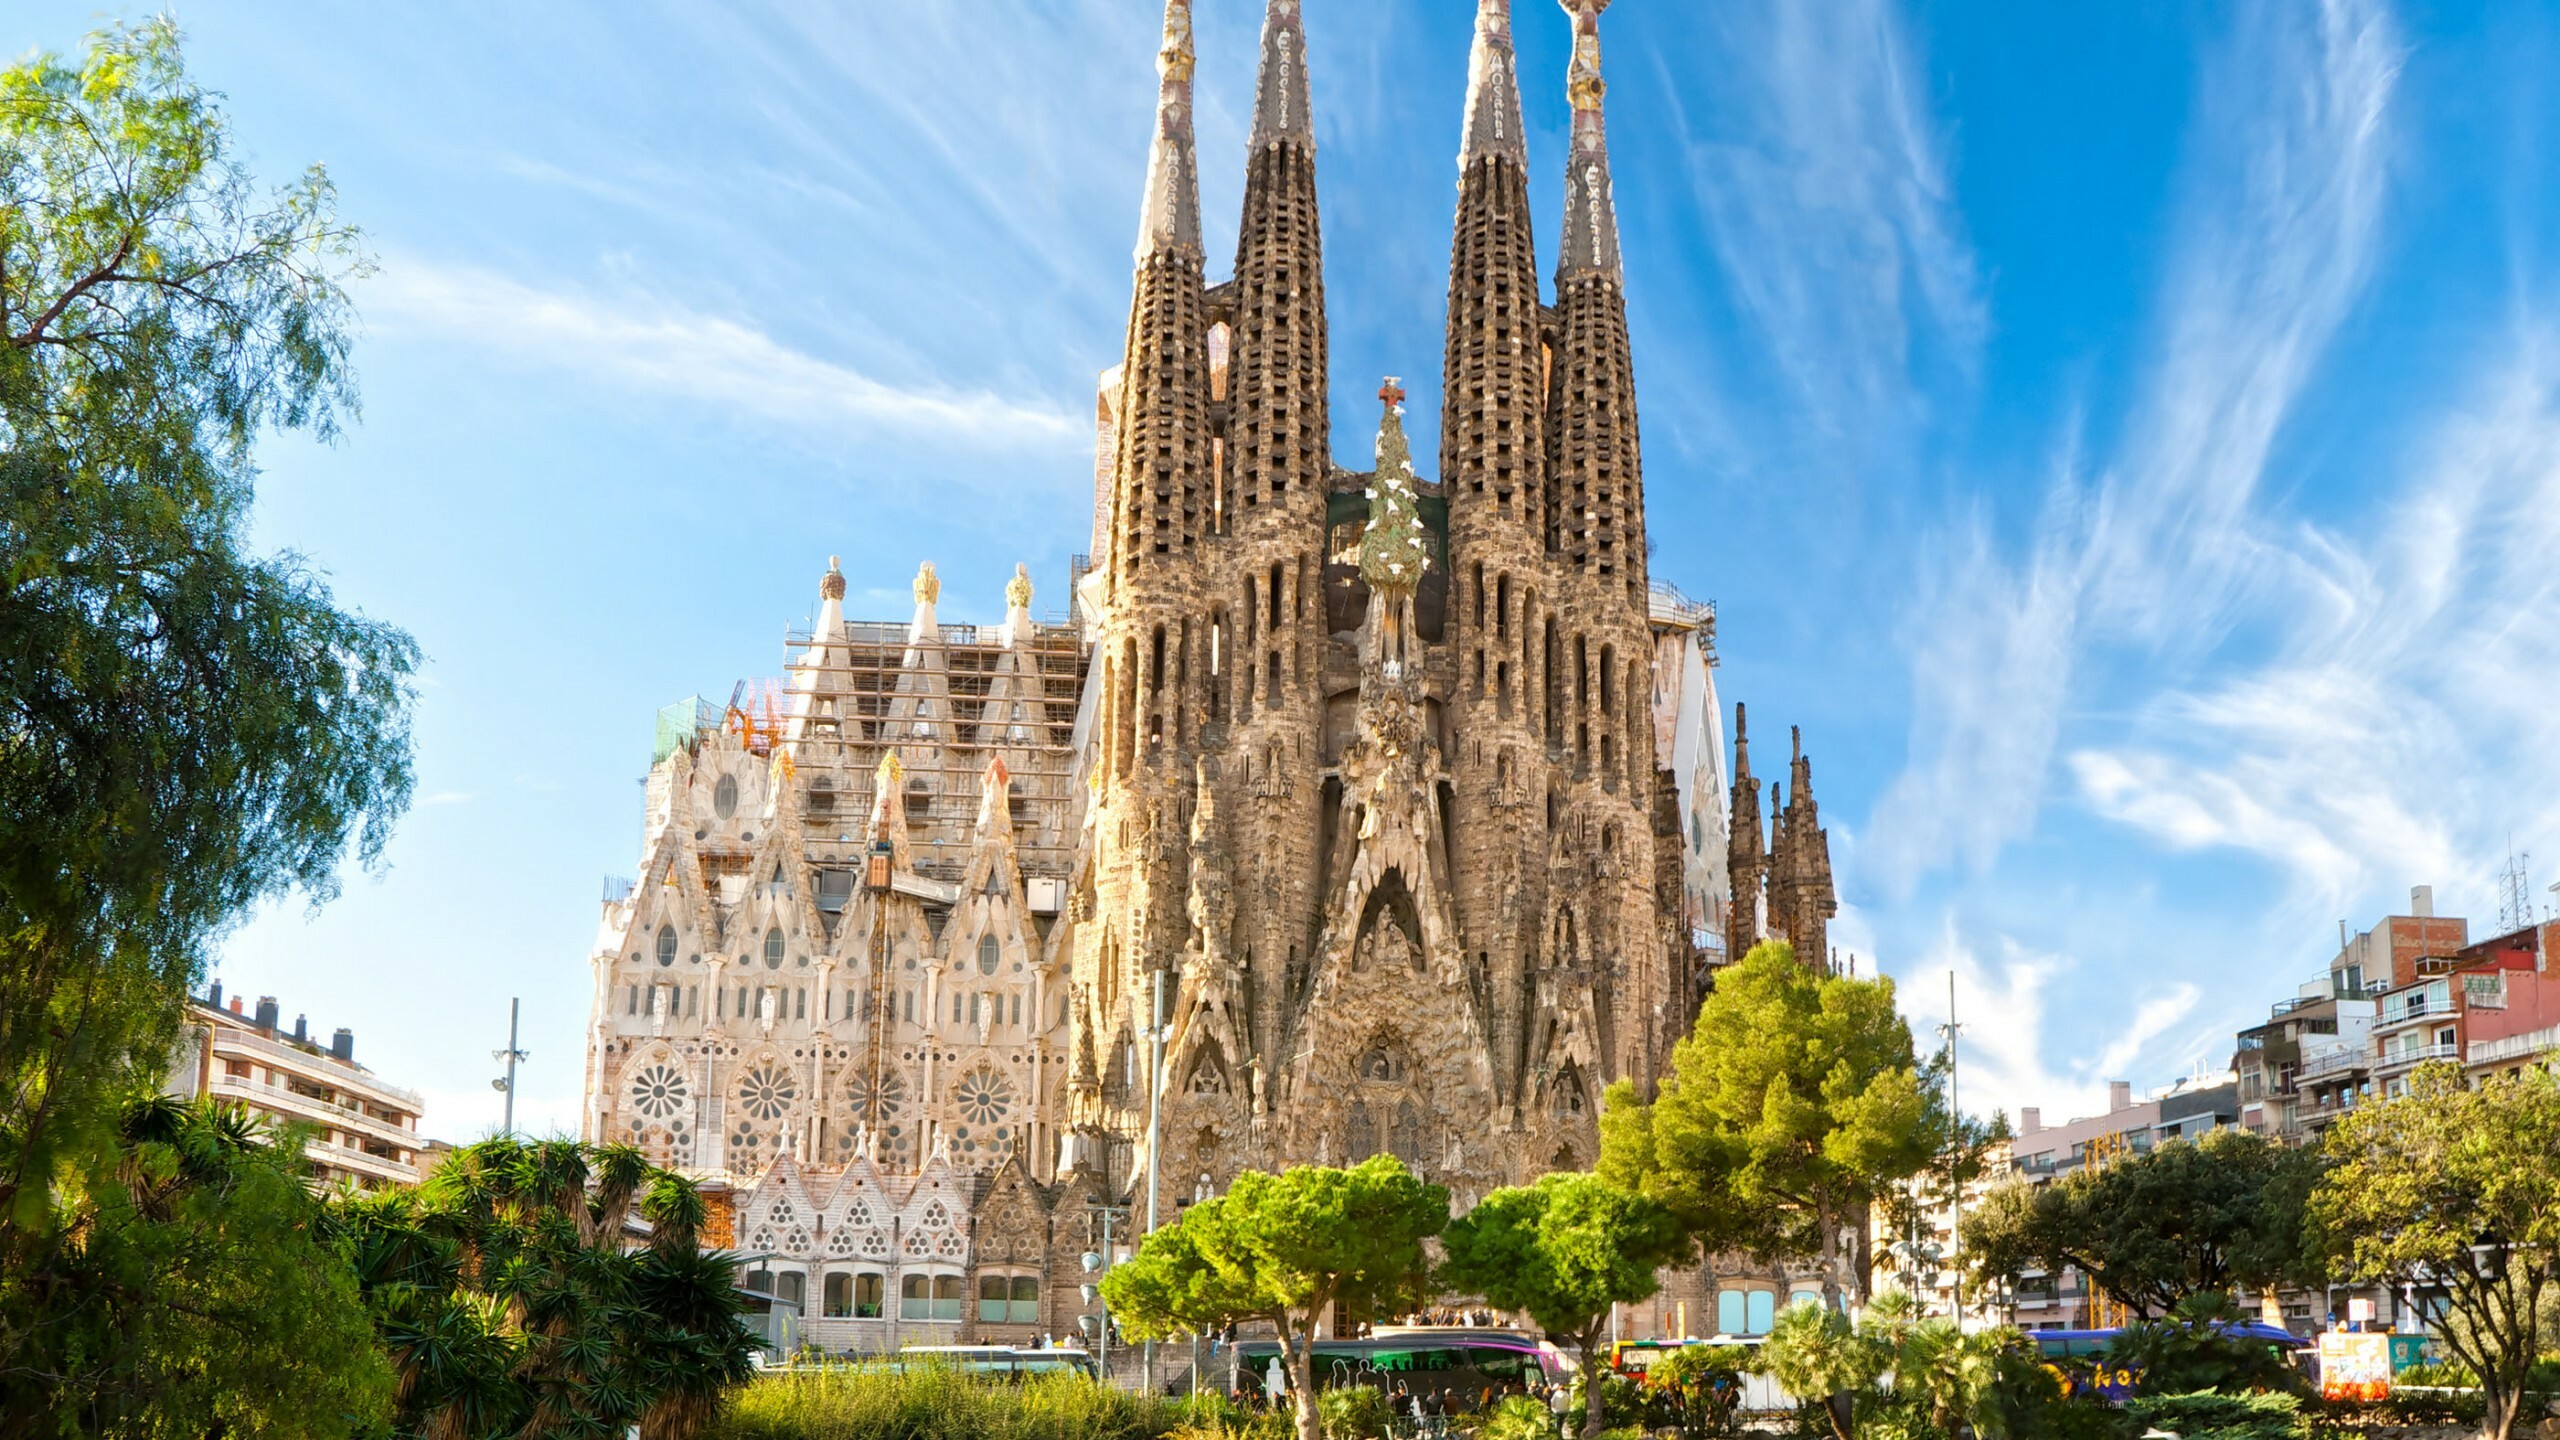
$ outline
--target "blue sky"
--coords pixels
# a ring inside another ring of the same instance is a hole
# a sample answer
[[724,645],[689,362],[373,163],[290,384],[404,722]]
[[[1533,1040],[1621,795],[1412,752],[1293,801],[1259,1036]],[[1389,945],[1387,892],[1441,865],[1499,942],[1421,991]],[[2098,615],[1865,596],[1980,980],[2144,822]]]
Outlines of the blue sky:
[[[2510,840],[2560,874],[2560,234],[2560,18],[2545,5],[2329,3],[2100,5],[1624,0],[1602,25],[1658,575],[1721,604],[1722,690],[1769,726],[1803,724],[1844,890],[1837,940],[1906,982],[1915,1020],[1935,1023],[1952,969],[1968,1022],[1967,1099],[2084,1113],[2109,1077],[2156,1084],[2206,1059],[2359,928],[2432,882],[2444,911],[2488,917]],[[220,978],[358,1035],[359,1057],[431,1095],[430,1129],[460,1139],[495,1123],[489,1077],[511,994],[526,1002],[526,1116],[573,1117],[599,879],[632,870],[653,708],[779,668],[783,627],[807,616],[828,554],[844,555],[853,611],[896,617],[917,559],[938,562],[947,618],[993,620],[1016,560],[1053,605],[1089,529],[1091,385],[1122,337],[1159,13],[1145,0],[905,0],[893,5],[180,3],[192,59],[265,174],[325,160],[383,262],[360,292],[365,421],[338,445],[268,444],[257,537],[311,555],[352,604],[411,628],[428,652],[418,719],[420,793],[380,879],[354,878],[334,906],[261,914],[227,944]],[[1471,0],[1308,0],[1340,455],[1365,458],[1378,375],[1403,375],[1417,415],[1432,414]],[[1259,4],[1199,0],[1199,129],[1211,255],[1231,253]],[[1561,197],[1563,15],[1522,0],[1517,22],[1548,261]],[[96,20],[95,3],[21,0],[0,45],[67,48]]]

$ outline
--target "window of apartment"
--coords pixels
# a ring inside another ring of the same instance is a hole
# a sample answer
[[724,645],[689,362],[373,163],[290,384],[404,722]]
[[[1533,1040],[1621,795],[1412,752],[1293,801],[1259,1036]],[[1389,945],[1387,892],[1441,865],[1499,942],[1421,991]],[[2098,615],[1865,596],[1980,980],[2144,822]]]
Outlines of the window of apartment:
[[1038,1280],[1033,1275],[981,1275],[979,1282],[978,1320],[982,1323],[1035,1324],[1038,1320]]
[[962,1319],[963,1279],[957,1274],[932,1275],[911,1273],[901,1277],[901,1320],[943,1320],[956,1321]]
[[227,1058],[224,1062],[224,1073],[226,1077],[246,1081],[251,1077],[251,1066],[247,1061]]

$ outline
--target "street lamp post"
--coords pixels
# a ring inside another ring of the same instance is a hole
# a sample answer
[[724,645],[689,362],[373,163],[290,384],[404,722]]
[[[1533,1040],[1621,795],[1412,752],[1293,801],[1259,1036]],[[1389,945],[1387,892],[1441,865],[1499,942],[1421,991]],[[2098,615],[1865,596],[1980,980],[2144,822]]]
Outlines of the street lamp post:
[[505,1076],[492,1081],[493,1087],[504,1095],[504,1115],[502,1132],[510,1137],[514,1135],[513,1114],[518,1063],[530,1055],[519,1048],[520,996],[510,1000],[509,1038],[505,1049],[491,1052],[493,1059],[503,1061],[506,1067]]

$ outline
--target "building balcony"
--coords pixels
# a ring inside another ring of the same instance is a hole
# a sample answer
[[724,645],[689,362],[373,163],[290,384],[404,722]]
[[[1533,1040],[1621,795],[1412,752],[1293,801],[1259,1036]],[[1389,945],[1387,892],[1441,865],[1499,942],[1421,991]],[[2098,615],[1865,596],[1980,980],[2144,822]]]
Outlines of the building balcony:
[[418,1183],[421,1173],[413,1163],[376,1155],[364,1150],[314,1138],[305,1144],[304,1154],[307,1161],[333,1170],[370,1178],[382,1183],[412,1185]]
[[281,1062],[275,1066],[337,1087],[355,1091],[380,1106],[414,1116],[423,1112],[424,1098],[417,1092],[389,1084],[373,1074],[330,1056],[324,1048],[315,1052],[234,1024],[215,1025],[211,1045],[214,1054]]
[[351,1133],[413,1153],[423,1141],[415,1130],[380,1119],[360,1109],[349,1109],[344,1101],[327,1101],[295,1092],[283,1085],[266,1085],[227,1075],[214,1075],[207,1092],[216,1100],[239,1103],[253,1110],[284,1118],[308,1123],[324,1131],[337,1130]]
[[2379,1070],[2400,1070],[2437,1060],[2459,1061],[2462,1057],[2462,1047],[2456,1042],[2440,1042],[2382,1051],[2376,1058],[2375,1068]]
[[2296,1083],[2334,1074],[2368,1069],[2372,1062],[2371,1053],[2359,1047],[2340,1046],[2306,1054],[2295,1077]]
[[2491,1040],[2470,1042],[2464,1062],[2472,1066],[2492,1065],[2536,1057],[2560,1047],[2560,1024],[2523,1034]]

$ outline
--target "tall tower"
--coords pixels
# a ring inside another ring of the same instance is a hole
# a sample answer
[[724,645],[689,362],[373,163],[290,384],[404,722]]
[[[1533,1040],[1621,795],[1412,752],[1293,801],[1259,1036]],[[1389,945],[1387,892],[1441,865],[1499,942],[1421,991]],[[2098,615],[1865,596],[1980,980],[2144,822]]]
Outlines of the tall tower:
[[1328,628],[1321,580],[1330,477],[1327,336],[1309,82],[1299,0],[1269,0],[1263,33],[1234,280],[1213,292],[1214,412],[1223,420],[1232,507],[1225,516],[1228,539],[1212,585],[1227,755],[1219,762],[1253,793],[1221,811],[1228,833],[1202,836],[1234,859],[1229,881],[1258,899],[1230,933],[1199,940],[1232,975],[1244,1044],[1257,1053],[1270,1047],[1306,980],[1318,926],[1313,857],[1290,838],[1314,833],[1319,821],[1320,677]]
[[1133,296],[1122,367],[1112,488],[1114,515],[1096,638],[1101,680],[1087,853],[1077,879],[1076,908],[1091,907],[1101,921],[1076,937],[1077,995],[1086,1012],[1069,1076],[1070,1120],[1082,1128],[1143,1111],[1133,1062],[1152,971],[1163,967],[1185,925],[1186,849],[1180,844],[1211,686],[1212,621],[1198,606],[1220,506],[1218,455],[1212,427],[1211,361],[1192,118],[1193,44],[1189,0],[1167,0],[1158,67],[1159,93],[1135,258]]
[[[1552,839],[1559,863],[1596,851],[1600,870],[1652,876],[1652,794],[1658,783],[1649,713],[1652,638],[1648,618],[1638,433],[1620,254],[1605,131],[1598,19],[1608,0],[1562,0],[1574,24],[1567,88],[1571,117],[1564,214],[1550,343],[1547,430],[1547,537],[1555,580],[1555,612],[1548,626],[1545,705],[1551,750],[1564,756],[1576,799],[1577,823]],[[1591,975],[1613,1072],[1649,1085],[1667,1059],[1670,1038],[1686,1020],[1679,1001],[1688,988],[1675,977],[1647,902],[1615,883],[1601,887],[1610,903],[1595,919],[1604,947]]]
[[1536,981],[1533,962],[1545,912],[1547,850],[1543,748],[1537,726],[1544,571],[1545,351],[1509,0],[1480,0],[1475,23],[1461,144],[1444,350],[1441,448],[1452,559],[1449,626],[1459,663],[1450,705],[1467,740],[1451,757],[1454,809],[1488,860],[1457,877],[1458,918],[1479,1005],[1494,1047],[1496,1085],[1515,1100],[1532,1058],[1527,1052]]

